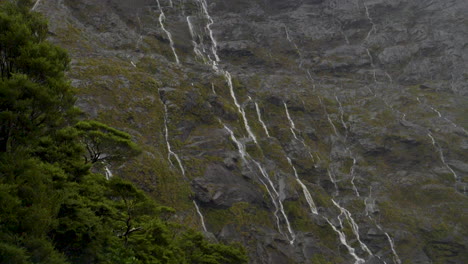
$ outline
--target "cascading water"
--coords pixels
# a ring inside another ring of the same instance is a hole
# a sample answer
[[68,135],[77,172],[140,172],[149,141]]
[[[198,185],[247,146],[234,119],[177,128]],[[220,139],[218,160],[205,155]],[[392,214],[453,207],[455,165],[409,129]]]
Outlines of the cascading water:
[[339,194],[339,190],[336,179],[335,179],[330,170],[329,168],[327,171],[327,175],[328,174],[330,180],[334,185],[335,189],[335,193],[334,196],[338,196]]
[[359,233],[359,228],[358,226],[352,217],[351,213],[346,209],[338,204],[335,200],[332,199],[333,204],[339,209],[341,213],[340,215],[344,215],[350,225],[351,225],[352,231],[355,236],[357,240],[360,245],[361,249],[366,252],[371,256],[373,256],[373,254],[367,246],[361,241]]
[[227,130],[230,135],[231,139],[236,145],[238,149],[239,155],[240,153],[241,159],[245,162],[243,163],[247,163],[247,161],[248,153],[246,152],[244,144],[243,144],[235,137],[234,133],[229,127],[224,124],[221,125],[223,125],[225,130]]
[[165,14],[160,4],[159,0],[156,0],[160,13],[159,18],[159,22],[162,29],[165,33],[168,38],[170,46],[171,49],[175,58],[177,64],[180,64],[179,58],[177,54],[175,49],[174,44],[171,33],[165,28],[164,24],[165,18],[166,20]]
[[185,178],[185,170],[183,166],[182,162],[178,155],[174,152],[172,150],[169,139],[168,120],[168,109],[166,104],[164,104],[164,111],[165,109],[164,116],[164,122],[165,136],[166,144],[168,152],[168,162],[173,166],[174,166],[173,161],[172,163],[171,157],[174,157],[176,160],[181,171],[183,177]]
[[373,32],[376,32],[376,26],[371,17],[370,14],[368,7],[365,3],[364,5],[366,16],[370,24],[371,24],[371,28],[368,33],[365,39],[366,40],[368,40],[370,36]]
[[[305,142],[303,138],[299,138],[295,132],[296,130],[295,124],[293,120],[290,115],[287,104],[284,102],[283,102],[285,110],[286,115],[290,125],[290,130],[296,140],[300,141],[313,161],[315,161],[315,159],[310,149]],[[317,157],[320,159],[318,156]]]
[[261,164],[253,159],[246,151],[244,144],[237,139],[233,131],[228,127],[220,121],[224,128],[230,135],[231,140],[237,145],[238,151],[245,165],[249,166],[249,161],[252,161],[255,165],[264,179],[269,183],[267,184],[262,180],[260,178],[260,182],[265,186],[275,208],[275,218],[276,218],[279,231],[281,233],[280,219],[278,215],[279,211],[281,213],[286,224],[287,229],[289,233],[290,238],[288,238],[291,245],[295,240],[295,235],[292,229],[288,218],[285,212],[283,204],[279,194],[265,169],[263,168]]
[[217,94],[215,88],[214,84],[212,83],[211,82],[211,86],[213,94],[216,95]]
[[[291,225],[287,216],[285,212],[283,204],[279,193],[274,186],[266,171],[261,165],[260,163],[252,159],[252,160],[257,167],[260,171],[262,176],[267,180],[270,187],[275,195],[278,202],[279,210],[281,213],[285,221],[287,229],[290,235],[290,244],[294,244],[295,239],[295,235],[291,227]],[[267,187],[269,186],[264,186]]]
[[463,131],[464,134],[468,135],[468,131],[462,127],[458,125],[451,120],[444,116],[442,114],[439,110],[432,106],[427,103],[423,103],[418,96],[417,98],[418,102],[422,105],[426,105],[434,112],[438,115],[438,117],[444,120],[449,123],[449,124],[455,128],[460,130]]
[[201,224],[204,232],[208,232],[208,230],[207,230],[203,214],[202,214],[198,205],[196,201],[194,200],[193,199],[193,203],[196,209],[197,214],[199,215]]
[[288,110],[287,104],[284,101],[284,106],[287,118],[288,118],[290,125],[290,130],[293,135],[295,139],[299,139],[298,138],[295,132],[296,129],[294,121],[292,120]]
[[437,143],[434,137],[431,132],[428,132],[427,136],[431,139],[432,143],[436,150],[439,154],[440,159],[443,164],[451,173],[454,177],[457,182],[461,179],[459,177],[456,173],[450,166],[448,163],[446,163],[443,151],[439,144]]
[[344,110],[340,100],[339,99],[337,95],[335,95],[335,98],[339,106],[340,118],[340,120],[342,124],[346,131],[348,131],[348,127],[345,121],[344,120]]
[[[348,244],[345,233],[344,232],[337,229],[328,219],[324,217],[325,220],[338,235],[341,243],[343,245],[347,248],[350,255],[355,259],[355,263],[353,264],[361,264],[365,263],[365,260],[359,257],[356,253],[355,249],[351,246]],[[342,225],[341,221],[339,218],[340,224],[341,225]]]
[[107,180],[109,180],[113,177],[113,173],[111,171],[108,167],[109,166],[105,166],[105,176]]
[[224,75],[229,87],[230,93],[234,103],[237,108],[239,113],[240,113],[244,123],[245,128],[250,138],[257,144],[257,140],[250,127],[244,110],[240,105],[237,100],[234,90],[233,84],[232,81],[232,77],[229,72],[225,71],[224,70]]
[[385,232],[385,234],[387,238],[391,248],[393,256],[393,259],[395,263],[400,264],[402,263],[395,249],[394,243],[393,240],[387,232]]
[[350,150],[348,148],[348,151],[350,154],[353,160],[353,163],[350,170],[351,178],[351,182],[353,189],[354,190],[357,197],[361,197],[360,196],[359,192],[354,182],[355,178],[355,169],[357,162],[356,158],[352,157],[352,154]]
[[[237,109],[242,118],[245,128],[250,138],[257,144],[257,140],[251,129],[244,109],[240,105],[237,99],[234,89],[231,74],[227,71],[219,69],[218,64],[220,59],[217,53],[217,43],[210,26],[214,25],[214,21],[209,14],[206,1],[204,0],[196,0],[199,4],[202,10],[203,15],[208,22],[205,28],[209,35],[211,42],[211,52],[215,59],[213,60],[209,54],[207,54],[204,50],[205,56],[199,48],[200,45],[196,42],[196,36],[195,29],[189,17],[187,17],[187,21],[192,38],[192,42],[194,46],[194,50],[195,54],[203,59],[205,63],[211,65],[214,71],[219,74],[222,74],[227,82],[230,94]],[[198,39],[202,39],[201,37]]]
[[337,137],[339,137],[339,134],[336,127],[331,119],[329,114],[327,112],[327,117],[328,121],[333,129],[334,132]]
[[312,213],[317,215],[318,213],[316,206],[310,193],[305,185],[300,179],[298,175],[297,171],[290,158],[288,156],[287,158],[288,162],[292,168],[297,182],[299,183],[302,189],[307,202]]
[[36,0],[36,1],[32,8],[31,7],[31,11],[34,11],[37,7],[41,1],[42,0]]
[[189,29],[189,31],[191,35],[192,40],[192,44],[194,48],[194,52],[197,57],[201,59],[202,59],[203,63],[208,63],[208,58],[205,57],[202,51],[201,49],[200,51],[200,46],[196,41],[197,37],[199,39],[203,39],[195,33],[195,31],[192,21],[191,23],[191,18],[192,17],[188,16],[186,18]]
[[376,211],[376,207],[375,200],[372,196],[372,186],[370,186],[369,191],[369,196],[364,200],[365,208],[365,212],[366,216],[370,219],[379,230],[384,233],[387,238],[389,244],[392,252],[393,256],[394,263],[399,264],[401,264],[401,261],[396,251],[393,239],[391,237],[388,233],[384,231],[382,227],[378,224],[376,222],[372,217],[371,213],[375,212]]
[[211,47],[213,55],[214,55],[216,63],[217,62],[221,61],[220,60],[219,56],[217,54],[217,43],[214,37],[213,32],[211,29],[211,27],[214,23],[214,21],[209,14],[206,0],[196,0],[200,5],[202,9],[204,15],[208,21],[208,22],[206,25],[206,29],[208,32],[212,43],[212,47]]
[[302,58],[302,54],[300,50],[296,44],[292,39],[289,33],[289,32],[288,28],[284,25],[284,27],[286,35],[287,40],[291,43],[298,54],[300,59],[299,68],[302,68],[303,59]]
[[336,127],[331,119],[331,118],[325,106],[321,97],[319,95],[318,99],[319,98],[320,105],[321,105],[327,117],[327,119],[334,132],[334,134],[338,137],[340,136],[338,132]]
[[271,137],[269,133],[268,129],[262,118],[261,113],[259,106],[257,102],[255,102],[255,106],[257,114],[258,119],[262,126],[267,136],[267,137]]

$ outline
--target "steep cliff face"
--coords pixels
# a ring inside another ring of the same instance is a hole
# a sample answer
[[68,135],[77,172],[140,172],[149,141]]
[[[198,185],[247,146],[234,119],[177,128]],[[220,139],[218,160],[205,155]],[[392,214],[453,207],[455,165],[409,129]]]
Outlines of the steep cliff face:
[[135,181],[156,199],[179,210],[178,220],[190,224],[221,241],[239,241],[247,247],[253,263],[467,263],[467,179],[468,171],[468,92],[466,71],[468,30],[465,15],[468,10],[468,2],[460,0],[431,1],[365,0],[249,0],[222,1],[188,0],[106,0],[42,0],[36,8],[50,19],[51,38],[71,52],[73,63],[70,76],[79,96],[78,105],[90,116],[107,122],[132,134],[145,150],[139,158],[123,164],[107,164],[113,173]]

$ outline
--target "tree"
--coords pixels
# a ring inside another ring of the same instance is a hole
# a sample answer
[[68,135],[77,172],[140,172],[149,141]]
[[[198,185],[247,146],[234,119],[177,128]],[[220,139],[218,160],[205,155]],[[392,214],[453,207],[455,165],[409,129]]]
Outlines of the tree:
[[116,177],[107,181],[103,175],[90,173],[93,163],[100,161],[116,161],[138,154],[139,149],[128,134],[95,121],[77,121],[73,90],[63,74],[68,68],[68,57],[66,52],[46,41],[47,23],[39,14],[30,12],[31,0],[0,0],[0,263],[17,264],[47,263],[54,264],[87,263],[135,263],[244,263],[245,255],[236,248],[208,243],[200,234],[187,231],[189,235],[180,237],[182,227],[168,223],[166,215],[175,211],[158,205],[132,183]]
[[68,116],[75,112],[72,88],[65,78],[64,71],[68,68],[69,60],[65,51],[51,44],[45,40],[47,32],[47,24],[44,18],[40,15],[27,12],[23,5],[16,1],[0,3],[0,152],[10,151],[23,144],[33,144],[35,139],[41,137],[60,127],[65,125]]
[[131,141],[131,136],[124,132],[118,130],[96,121],[82,121],[77,123],[75,127],[80,131],[80,137],[82,142],[85,146],[87,151],[87,155],[85,155],[85,162],[95,163],[99,161],[109,161],[122,160],[128,157],[134,156],[140,153],[140,149],[135,143]]

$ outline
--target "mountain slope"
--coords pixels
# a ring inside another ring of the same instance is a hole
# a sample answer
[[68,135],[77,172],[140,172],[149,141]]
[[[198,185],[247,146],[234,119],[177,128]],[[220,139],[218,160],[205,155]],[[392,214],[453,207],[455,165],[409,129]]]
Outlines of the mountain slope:
[[468,170],[468,142],[466,52],[467,29],[464,15],[468,9],[466,1],[405,1],[391,0],[357,1],[344,0],[328,1],[212,1],[196,0],[100,1],[96,0],[62,1],[42,0],[36,8],[49,18],[53,41],[69,50],[73,59],[70,75],[79,92],[78,106],[91,116],[128,132],[144,147],[144,154],[120,167],[110,164],[111,171],[137,183],[156,199],[180,210],[179,221],[204,229],[194,204],[200,207],[207,231],[220,240],[241,241],[249,250],[252,263],[326,263],[464,263],[467,259],[467,198],[465,193]]

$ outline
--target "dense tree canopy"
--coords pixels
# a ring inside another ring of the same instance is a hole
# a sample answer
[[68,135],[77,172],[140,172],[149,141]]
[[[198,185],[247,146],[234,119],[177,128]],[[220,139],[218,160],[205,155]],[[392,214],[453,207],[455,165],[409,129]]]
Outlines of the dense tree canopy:
[[144,193],[131,183],[117,177],[107,180],[103,175],[91,173],[90,169],[94,162],[110,159],[116,161],[138,154],[139,150],[128,134],[94,121],[77,121],[72,89],[64,74],[69,62],[66,52],[46,41],[47,24],[44,18],[38,14],[29,12],[31,0],[17,1],[0,1],[0,203],[0,263],[18,264],[23,263],[207,263],[246,263],[245,253],[238,247],[208,243],[200,233],[167,222],[160,216],[173,213],[172,209],[158,205]]

